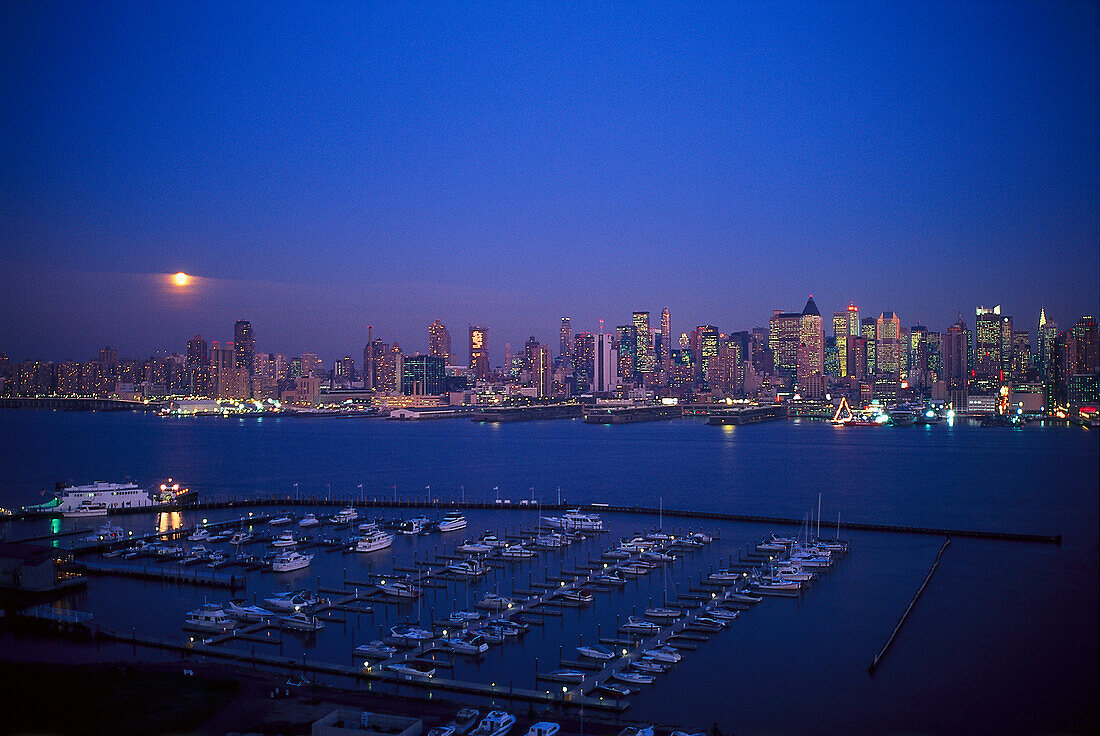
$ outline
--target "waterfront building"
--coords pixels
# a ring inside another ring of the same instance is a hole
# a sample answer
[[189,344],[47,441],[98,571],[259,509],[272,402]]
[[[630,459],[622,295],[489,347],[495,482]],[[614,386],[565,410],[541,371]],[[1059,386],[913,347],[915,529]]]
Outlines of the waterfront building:
[[824,345],[823,320],[811,294],[810,295],[799,318],[799,329],[796,373],[800,389],[813,376],[823,377],[824,363]]
[[245,370],[250,377],[254,373],[254,366],[255,344],[251,323],[247,320],[237,320],[234,326],[234,364],[236,368]]
[[564,316],[561,318],[560,337],[560,356],[572,358],[573,356],[574,341],[570,318]]
[[402,362],[402,370],[401,393],[407,395],[439,395],[445,393],[446,379],[446,365],[443,357],[434,355],[418,355],[405,358]]
[[1094,373],[1086,374],[1072,374],[1067,377],[1067,402],[1071,409],[1078,409],[1085,406],[1100,407],[1100,374]]
[[[902,333],[899,319],[894,312],[882,312],[876,323],[875,337],[876,341],[876,375],[900,377],[904,367],[902,345]],[[876,396],[880,394],[876,387]]]
[[490,373],[490,366],[488,354],[487,328],[470,325],[469,330],[469,366],[478,380],[488,380]]
[[438,317],[428,328],[429,338],[429,355],[442,358],[446,366],[450,364],[451,356],[451,336],[448,329],[444,326]]
[[774,310],[770,321],[769,340],[769,346],[772,352],[774,367],[774,372],[788,379],[797,374],[799,338],[801,323],[801,314]]
[[601,333],[595,335],[594,348],[594,364],[592,382],[592,390],[596,393],[609,393],[615,390],[619,379],[618,369],[619,365],[619,358],[613,334]]

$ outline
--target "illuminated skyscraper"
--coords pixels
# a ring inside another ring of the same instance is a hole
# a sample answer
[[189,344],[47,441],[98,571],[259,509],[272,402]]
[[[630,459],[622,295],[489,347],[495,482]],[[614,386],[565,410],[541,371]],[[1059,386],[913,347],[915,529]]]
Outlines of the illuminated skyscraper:
[[847,338],[849,334],[848,317],[848,311],[841,311],[833,313],[833,329],[836,351],[837,375],[843,377],[850,375],[847,368]]
[[809,379],[815,376],[819,378],[823,376],[824,366],[824,345],[823,320],[811,294],[799,318],[799,324],[797,360],[796,374],[800,388],[804,387]]
[[1036,357],[1036,362],[1041,379],[1049,380],[1054,372],[1056,356],[1054,346],[1058,331],[1058,326],[1056,322],[1047,318],[1045,314],[1045,308],[1042,308],[1039,320],[1037,334],[1037,343],[1038,353]]
[[479,326],[469,326],[469,366],[475,377],[480,380],[488,380],[490,373],[490,367],[488,354],[487,329]]
[[875,336],[876,342],[876,374],[882,376],[888,375],[894,377],[899,377],[904,367],[902,363],[901,334],[900,320],[894,312],[883,312],[877,320]]
[[774,310],[770,321],[769,344],[772,352],[775,372],[785,378],[790,378],[796,375],[798,363],[798,352],[801,321],[801,313],[788,313],[778,310]]
[[848,320],[848,334],[851,336],[861,336],[861,326],[858,308],[851,301],[847,308]]
[[874,376],[878,371],[878,364],[877,341],[876,337],[877,331],[877,320],[872,317],[862,318],[860,325],[860,334],[867,341],[865,345],[865,376]]
[[562,317],[560,331],[560,355],[564,357],[572,357],[572,353],[574,345],[573,336],[573,331],[571,325],[571,321],[569,317]]
[[590,385],[594,383],[594,371],[595,343],[594,336],[588,332],[582,332],[575,335],[573,344],[572,355],[574,370],[579,385]]
[[1012,318],[1002,314],[1000,304],[992,308],[987,308],[980,306],[976,308],[975,347],[975,377],[988,388],[1000,380],[1002,372],[1007,372],[1011,364],[1012,330]]
[[718,328],[712,325],[702,325],[697,328],[699,335],[699,372],[709,388],[713,388],[718,379],[718,363],[719,345],[721,336]]
[[634,369],[636,374],[647,374],[653,371],[653,366],[650,361],[652,334],[649,324],[649,311],[634,311],[632,321],[634,333]]
[[633,325],[618,325],[615,331],[615,343],[618,359],[618,377],[625,380],[632,380],[634,376],[634,365],[636,356],[635,339],[635,331]]
[[234,364],[236,368],[244,369],[248,375],[252,375],[254,371],[254,363],[255,345],[251,323],[246,320],[238,320],[234,327]]
[[948,390],[956,391],[965,390],[968,384],[968,344],[970,340],[968,329],[960,314],[959,318],[944,334],[942,340],[943,370],[943,378],[946,382]]
[[673,344],[672,340],[670,314],[669,308],[665,307],[662,311],[661,316],[661,325],[662,347],[660,358],[663,369],[667,375],[671,369],[671,352]]
[[1028,379],[1032,369],[1032,355],[1030,341],[1030,336],[1027,330],[1013,330],[1013,344],[1012,349],[1011,372],[1012,379],[1016,381],[1024,381]]
[[618,373],[619,359],[614,338],[611,334],[606,334],[601,332],[595,336],[594,353],[594,372],[592,384],[592,390],[597,393],[607,393],[613,391],[618,383]]
[[552,378],[553,372],[550,347],[542,344],[536,344],[534,348],[530,353],[530,364],[532,376],[532,385],[536,388],[538,397],[549,397],[552,393]]
[[429,349],[428,353],[430,356],[441,357],[446,365],[450,365],[451,347],[451,337],[448,329],[442,323],[438,317],[428,328],[429,336]]
[[438,395],[444,393],[446,380],[445,361],[441,356],[429,355],[418,355],[406,358],[402,362],[402,368],[401,393],[408,395]]
[[1072,350],[1073,359],[1070,363],[1069,374],[1091,374],[1100,371],[1100,354],[1098,354],[1098,335],[1096,319],[1092,316],[1083,316],[1074,324],[1069,339],[1073,343]]

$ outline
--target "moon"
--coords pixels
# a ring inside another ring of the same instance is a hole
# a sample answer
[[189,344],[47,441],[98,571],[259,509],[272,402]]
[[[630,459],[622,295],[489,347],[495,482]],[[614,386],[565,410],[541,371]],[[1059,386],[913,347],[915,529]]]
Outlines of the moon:
[[186,273],[182,272],[178,272],[173,276],[174,282],[177,286],[185,286],[189,283],[190,277]]

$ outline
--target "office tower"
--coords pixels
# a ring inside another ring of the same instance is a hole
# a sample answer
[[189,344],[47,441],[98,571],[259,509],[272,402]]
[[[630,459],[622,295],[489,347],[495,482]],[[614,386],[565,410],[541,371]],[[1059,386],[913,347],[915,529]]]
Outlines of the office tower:
[[1032,369],[1032,357],[1029,332],[1025,330],[1012,330],[1012,353],[1010,369],[1010,375],[1014,381],[1024,381],[1028,379]]
[[1008,371],[1011,361],[1012,333],[1012,324],[1011,317],[1002,314],[1000,304],[992,308],[980,306],[976,308],[975,347],[975,378],[986,388],[990,388],[1000,381],[1002,374]]
[[469,326],[469,366],[475,377],[480,380],[488,380],[490,373],[490,367],[488,354],[487,333],[487,328],[476,326]]
[[607,393],[613,391],[618,383],[618,377],[619,357],[613,335],[600,332],[595,336],[594,351],[594,369],[592,385],[592,390],[596,393]]
[[1096,319],[1092,316],[1083,316],[1074,324],[1068,342],[1072,342],[1073,359],[1070,363],[1069,374],[1088,374],[1097,372],[1100,368],[1100,359]]
[[315,354],[308,352],[303,352],[301,356],[302,376],[309,376],[324,377],[323,362],[320,357]]
[[854,378],[858,380],[864,380],[868,375],[868,356],[869,344],[873,360],[873,351],[874,341],[861,336],[848,336],[847,343],[847,366],[850,378]]
[[431,356],[441,357],[446,365],[450,364],[451,348],[451,337],[447,328],[442,323],[438,317],[428,328],[429,338],[429,349],[428,354]]
[[800,388],[804,386],[809,378],[813,376],[823,377],[824,365],[824,345],[823,320],[811,294],[799,318],[799,326],[796,374]]
[[768,329],[763,327],[756,327],[751,330],[748,354],[754,371],[762,376],[772,374],[774,370],[773,360],[769,342]]
[[620,325],[615,327],[615,345],[618,357],[618,377],[624,380],[632,380],[634,376],[634,365],[636,353],[634,329],[633,325]]
[[678,343],[681,349],[682,350],[689,349],[690,345],[690,339],[688,333],[684,332],[678,339]]
[[770,321],[769,346],[772,352],[775,372],[785,378],[793,377],[797,374],[799,337],[801,322],[801,314],[783,312],[779,310],[774,310]]
[[588,332],[582,332],[575,335],[573,347],[571,351],[575,374],[577,378],[578,384],[591,385],[594,381],[594,374],[595,342],[593,334]]
[[877,320],[872,317],[862,318],[860,328],[862,337],[867,341],[865,345],[865,358],[864,371],[866,376],[872,376],[876,374],[878,370],[876,330],[877,330]]
[[524,346],[524,362],[527,370],[531,370],[534,364],[535,354],[540,346],[540,344],[532,334],[525,343]]
[[642,374],[639,379],[653,370],[649,356],[651,348],[652,334],[649,324],[649,311],[634,311],[632,319],[632,325],[634,332],[634,368],[635,374]]
[[190,368],[196,368],[210,365],[210,359],[207,342],[200,335],[196,335],[187,343],[186,366]]
[[559,351],[559,355],[563,357],[572,357],[572,353],[574,345],[573,332],[571,325],[571,321],[569,317],[562,317],[560,331],[559,340],[560,346]]
[[835,375],[845,377],[849,375],[847,364],[847,338],[849,335],[848,314],[847,310],[833,313],[833,321],[834,347],[836,355]]
[[213,397],[220,399],[240,399],[249,398],[248,383],[248,374],[246,369],[236,367],[236,355],[235,346],[232,342],[226,348],[219,348],[216,341],[210,351],[210,362],[211,380],[213,384]]
[[667,375],[671,369],[671,360],[672,340],[670,314],[669,308],[665,307],[662,311],[660,324],[662,344],[662,349],[660,358],[663,369]]
[[902,354],[900,342],[901,338],[900,320],[894,312],[883,312],[876,322],[875,329],[876,351],[876,375],[886,375],[897,378],[901,374],[903,367],[901,363]]
[[236,368],[244,369],[250,377],[254,372],[255,343],[251,323],[247,320],[237,320],[234,326],[234,363]]
[[928,371],[928,345],[927,338],[928,332],[927,327],[918,323],[910,328],[907,342],[908,350],[907,370],[910,382],[915,385],[922,386],[927,385]]
[[350,356],[346,356],[335,362],[333,366],[333,372],[334,380],[341,384],[348,384],[356,378],[355,364],[354,359]]
[[969,373],[967,361],[969,337],[969,330],[960,315],[957,321],[947,329],[942,338],[943,378],[946,382],[949,390],[955,390],[966,389]]
[[375,390],[399,392],[402,387],[403,375],[403,356],[399,344],[395,342],[391,346],[381,342],[379,347],[381,351],[379,362],[377,368]]
[[719,351],[720,335],[718,328],[712,325],[702,325],[697,328],[699,335],[698,341],[699,345],[698,353],[699,357],[698,371],[709,388],[713,387],[717,380],[717,371],[718,367],[717,360]]
[[1055,339],[1058,333],[1058,326],[1056,322],[1047,318],[1045,314],[1045,308],[1041,308],[1037,332],[1037,350],[1036,363],[1040,377],[1044,380],[1048,380],[1055,370],[1056,354],[1054,350]]
[[927,364],[930,384],[943,379],[942,340],[942,334],[935,331],[928,331],[925,338],[926,342]]
[[418,355],[406,358],[402,361],[401,380],[401,393],[407,395],[421,396],[445,394],[446,372],[446,362],[442,356],[432,355]]
[[548,346],[537,343],[530,355],[530,363],[532,379],[532,385],[536,388],[538,397],[549,397],[552,393],[552,376],[553,372],[551,358],[551,352]]
[[107,372],[114,372],[119,362],[117,350],[107,346],[99,351],[99,362]]
[[851,301],[847,308],[848,322],[848,335],[853,336],[861,336],[861,324],[858,307],[855,306]]
[[742,347],[740,339],[727,339],[720,342],[716,370],[715,388],[727,396],[739,396],[743,394],[744,367]]

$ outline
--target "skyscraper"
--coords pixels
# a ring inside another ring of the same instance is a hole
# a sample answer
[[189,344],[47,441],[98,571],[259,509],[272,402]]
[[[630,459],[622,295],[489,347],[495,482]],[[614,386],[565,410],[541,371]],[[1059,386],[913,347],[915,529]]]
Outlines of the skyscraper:
[[649,324],[649,311],[634,311],[632,319],[632,325],[634,332],[634,368],[635,374],[642,374],[639,378],[653,371],[653,367],[650,361],[649,354],[651,349],[652,333]]
[[959,319],[947,329],[942,338],[943,372],[943,377],[946,382],[948,390],[964,390],[968,382],[968,356],[969,331],[960,314]]
[[478,380],[488,380],[490,372],[487,338],[487,328],[470,325],[469,330],[469,367]]
[[401,393],[408,395],[437,395],[445,392],[445,361],[442,356],[430,355],[419,355],[406,358],[402,361],[401,384]]
[[823,322],[821,315],[811,294],[799,318],[799,339],[797,357],[797,375],[799,386],[803,387],[808,379],[813,376],[822,377],[824,369],[824,345]]
[[860,334],[866,341],[865,346],[865,361],[864,366],[865,372],[865,376],[874,376],[878,371],[877,338],[876,340],[877,328],[877,320],[872,317],[862,318],[860,325]]
[[634,370],[636,353],[635,342],[635,331],[633,325],[618,325],[615,330],[615,343],[618,359],[618,377],[627,380],[633,379],[635,374]]
[[713,388],[717,380],[719,346],[720,340],[720,331],[714,325],[702,325],[697,328],[699,335],[699,371],[708,388]]
[[660,358],[663,369],[667,375],[671,370],[671,360],[672,340],[670,314],[669,308],[665,307],[662,311],[661,316],[661,322],[660,326],[662,339],[662,352]]
[[1058,332],[1058,326],[1056,322],[1047,318],[1045,314],[1045,308],[1041,308],[1037,332],[1037,350],[1036,363],[1040,376],[1044,380],[1049,380],[1054,372],[1056,359],[1055,342]]
[[607,393],[613,391],[618,383],[618,371],[619,359],[613,335],[600,332],[595,336],[594,353],[594,372],[592,384],[592,390],[597,393]]
[[429,348],[428,355],[442,358],[445,364],[450,364],[451,348],[451,337],[448,329],[442,323],[438,317],[428,328],[429,338]]
[[976,308],[975,347],[975,377],[985,388],[989,388],[1000,380],[1002,372],[1007,372],[1011,363],[1012,327],[1011,317],[1002,314],[1000,304],[992,308],[980,306]]
[[234,327],[234,366],[245,370],[250,377],[254,372],[254,363],[255,345],[251,323],[246,320],[238,320]]
[[833,313],[833,330],[837,355],[837,375],[843,377],[850,375],[847,366],[847,337],[849,336],[848,313],[846,310]]
[[573,336],[570,317],[561,317],[560,338],[560,342],[559,355],[565,357],[572,357],[572,353],[574,345]]
[[902,363],[901,336],[900,320],[894,312],[883,312],[877,320],[875,336],[876,342],[876,375],[888,375],[894,377],[899,377],[904,367]]
[[532,377],[532,384],[536,389],[538,397],[549,397],[552,393],[552,373],[551,352],[548,346],[541,344],[536,344],[530,354]]
[[851,336],[861,336],[861,328],[858,306],[857,308],[851,301],[847,308],[848,322],[848,334]]
[[1073,326],[1070,336],[1073,346],[1073,358],[1069,373],[1074,374],[1090,374],[1100,371],[1100,359],[1096,318],[1092,316],[1082,316]]
[[769,344],[772,352],[775,372],[785,378],[790,378],[796,375],[798,362],[798,351],[801,322],[801,314],[783,312],[779,310],[774,310],[770,321]]
[[572,353],[574,371],[578,384],[585,385],[590,385],[594,383],[594,371],[595,343],[593,334],[588,332],[582,332],[575,335]]

